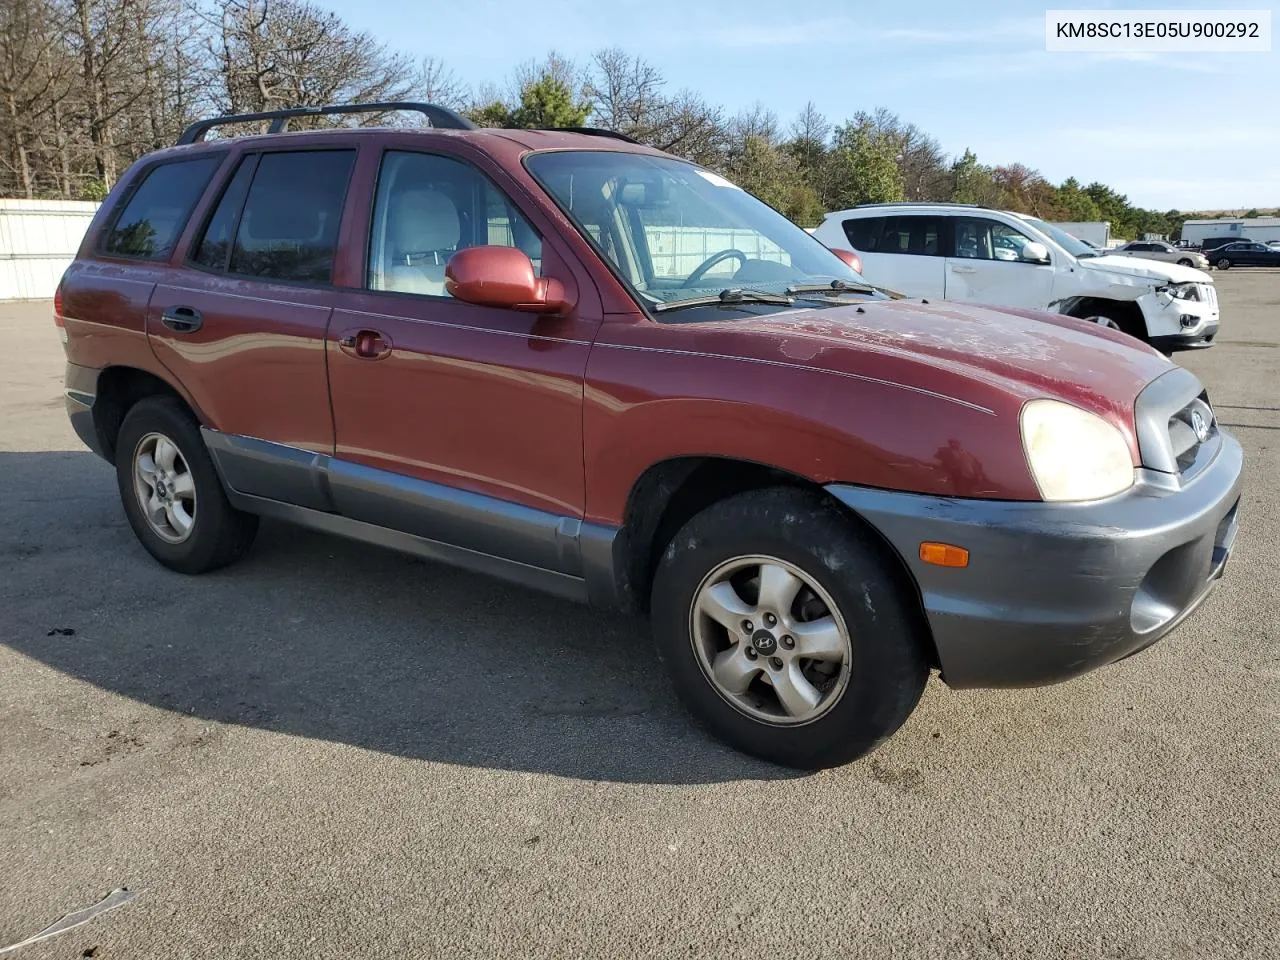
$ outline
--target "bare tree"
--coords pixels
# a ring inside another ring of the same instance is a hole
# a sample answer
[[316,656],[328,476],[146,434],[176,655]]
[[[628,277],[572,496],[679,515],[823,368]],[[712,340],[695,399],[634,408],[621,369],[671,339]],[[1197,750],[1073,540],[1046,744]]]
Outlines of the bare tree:
[[585,91],[593,106],[593,121],[601,127],[629,134],[650,124],[657,109],[661,107],[664,81],[658,69],[637,56],[632,56],[620,48],[614,47],[598,51],[593,56],[587,72]]
[[756,101],[752,106],[737,115],[730,123],[730,133],[736,139],[756,138],[771,146],[776,145],[780,139],[777,114],[764,107],[760,101]]
[[471,90],[442,61],[432,56],[427,56],[421,61],[413,85],[416,92],[424,101],[456,110],[464,110],[472,104]]
[[5,0],[0,6],[0,142],[6,149],[0,159],[4,175],[0,188],[4,190],[9,179],[8,192],[18,192],[27,197],[34,197],[39,189],[37,164],[32,154],[42,152],[45,130],[50,127],[49,116],[67,95],[68,64],[60,48],[60,29],[55,10],[43,0]]
[[[335,15],[303,0],[229,0],[221,11],[218,35],[210,41],[210,50],[219,65],[222,106],[229,112],[259,112],[286,107],[323,105],[331,103],[405,99],[414,90],[415,67],[405,55],[393,53],[366,33],[354,32]],[[361,118],[364,123],[378,122],[382,118],[372,115]]]

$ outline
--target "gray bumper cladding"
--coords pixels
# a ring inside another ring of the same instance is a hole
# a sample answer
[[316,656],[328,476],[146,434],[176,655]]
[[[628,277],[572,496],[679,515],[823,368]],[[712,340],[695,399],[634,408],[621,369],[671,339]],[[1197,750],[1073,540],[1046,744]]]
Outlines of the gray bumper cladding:
[[[1225,566],[1235,536],[1241,487],[1242,450],[1233,437],[1218,431],[1193,479],[1175,490],[1151,471],[1139,471],[1141,478],[1128,492],[1099,502],[1072,504],[951,499],[833,484],[826,489],[875,527],[900,554],[916,581],[939,656],[944,681],[954,687],[1038,686],[1067,679],[1137,652],[1167,634],[1205,598]],[[969,566],[959,569],[931,565],[919,559],[919,544],[925,540],[953,544],[970,550]]]
[[93,407],[96,397],[97,380],[100,370],[67,363],[64,382],[64,394],[67,413],[73,429],[82,442],[93,452],[100,456],[104,456],[93,418]]

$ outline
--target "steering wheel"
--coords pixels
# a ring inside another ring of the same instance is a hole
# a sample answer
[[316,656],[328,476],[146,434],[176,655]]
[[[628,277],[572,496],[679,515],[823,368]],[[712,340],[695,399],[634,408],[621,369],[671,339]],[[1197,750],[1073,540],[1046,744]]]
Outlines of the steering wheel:
[[702,262],[679,286],[686,288],[697,286],[699,282],[712,267],[727,259],[735,259],[739,261],[740,266],[745,265],[748,259],[744,253],[736,249],[730,248],[715,253]]

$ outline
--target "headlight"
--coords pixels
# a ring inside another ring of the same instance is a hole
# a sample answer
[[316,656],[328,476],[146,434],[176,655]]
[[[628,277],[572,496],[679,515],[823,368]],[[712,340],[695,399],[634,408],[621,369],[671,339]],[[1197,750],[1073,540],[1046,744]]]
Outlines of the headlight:
[[1043,399],[1030,401],[1023,406],[1020,418],[1021,436],[1028,464],[1044,501],[1079,501],[1099,499],[1119,493],[1129,488],[1134,482],[1134,469],[1128,444],[1120,430],[1102,418],[1079,408],[1056,400]]
[[1175,298],[1190,301],[1198,301],[1201,299],[1199,285],[1192,282],[1173,284],[1168,287],[1169,293]]

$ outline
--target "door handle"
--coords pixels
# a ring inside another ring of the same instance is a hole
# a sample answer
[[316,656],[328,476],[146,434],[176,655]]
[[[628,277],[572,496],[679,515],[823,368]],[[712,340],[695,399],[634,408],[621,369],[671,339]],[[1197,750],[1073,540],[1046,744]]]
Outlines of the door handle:
[[164,326],[178,333],[191,333],[200,329],[202,325],[202,316],[198,310],[187,306],[173,306],[163,311],[161,319]]
[[965,274],[976,273],[976,268],[974,267],[952,264],[950,269],[954,273]]
[[392,349],[391,341],[380,331],[369,329],[359,329],[344,333],[337,341],[339,348],[348,355],[359,359],[376,360],[381,359],[389,355]]

